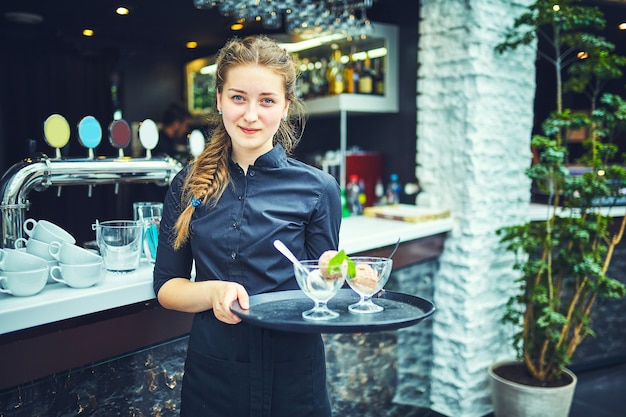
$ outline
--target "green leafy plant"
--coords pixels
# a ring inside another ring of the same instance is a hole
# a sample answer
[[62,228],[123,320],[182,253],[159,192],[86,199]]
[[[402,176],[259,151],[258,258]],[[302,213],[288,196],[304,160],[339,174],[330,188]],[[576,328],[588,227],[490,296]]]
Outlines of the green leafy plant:
[[[558,379],[579,345],[589,335],[594,335],[591,325],[593,307],[599,298],[623,297],[626,293],[626,287],[607,273],[615,248],[624,236],[626,217],[616,223],[609,210],[618,200],[626,198],[626,171],[613,139],[626,127],[626,101],[614,94],[599,94],[607,80],[621,78],[626,59],[614,54],[614,45],[594,33],[604,27],[604,17],[597,8],[581,5],[579,0],[550,1],[540,0],[535,2],[518,18],[504,40],[496,49],[501,52],[533,44],[539,38],[538,54],[554,65],[556,86],[555,109],[542,125],[543,134],[533,136],[531,143],[537,154],[537,161],[526,172],[536,186],[547,197],[549,206],[547,219],[504,227],[498,231],[506,248],[517,255],[514,268],[520,272],[519,291],[509,300],[505,321],[520,327],[514,338],[514,346],[529,372],[541,383]],[[585,129],[588,138],[583,142],[585,153],[577,162],[585,167],[583,174],[572,174],[567,164],[570,157],[564,137],[567,130]],[[590,101],[590,112],[577,112],[563,107],[564,92],[586,94]]]

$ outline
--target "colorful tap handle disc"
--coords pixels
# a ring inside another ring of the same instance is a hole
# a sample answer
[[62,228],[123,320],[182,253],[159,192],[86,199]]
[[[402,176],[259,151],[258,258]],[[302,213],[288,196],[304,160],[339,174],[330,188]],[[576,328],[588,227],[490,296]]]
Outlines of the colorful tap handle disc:
[[100,143],[102,138],[102,129],[100,124],[94,116],[86,116],[78,123],[78,133],[79,143],[86,148],[93,149],[97,147]]
[[68,121],[61,115],[57,114],[53,114],[48,117],[44,123],[44,138],[47,144],[55,148],[63,148],[68,143],[70,136],[70,127]]
[[126,147],[130,144],[131,136],[131,129],[129,124],[125,120],[121,119],[112,121],[109,126],[109,139],[110,143],[113,147],[121,149]]
[[201,154],[205,147],[205,138],[201,131],[195,128],[190,134],[188,139],[189,149],[190,154],[195,158]]
[[145,149],[152,150],[157,146],[159,138],[159,133],[158,128],[156,124],[153,120],[149,119],[145,119],[140,125],[138,131],[139,139],[142,145]]

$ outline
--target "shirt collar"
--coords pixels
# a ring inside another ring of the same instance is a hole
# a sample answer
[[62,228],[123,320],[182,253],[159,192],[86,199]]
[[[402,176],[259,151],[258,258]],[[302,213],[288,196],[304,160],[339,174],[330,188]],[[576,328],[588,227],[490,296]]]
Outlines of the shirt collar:
[[[266,167],[270,168],[275,167],[281,167],[286,166],[287,162],[287,156],[281,144],[277,143],[270,151],[264,154],[257,158],[253,166],[258,168],[259,167]],[[232,157],[232,148],[231,153],[229,160],[231,164],[234,164]]]

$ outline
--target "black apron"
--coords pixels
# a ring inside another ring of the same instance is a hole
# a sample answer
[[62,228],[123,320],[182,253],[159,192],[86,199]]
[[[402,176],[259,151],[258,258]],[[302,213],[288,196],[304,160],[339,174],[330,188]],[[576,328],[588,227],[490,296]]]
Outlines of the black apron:
[[243,323],[232,325],[223,323],[216,319],[212,311],[196,314],[190,336],[181,396],[181,417],[329,417],[331,413],[326,384],[326,376],[324,346],[320,334],[289,333],[263,329]]

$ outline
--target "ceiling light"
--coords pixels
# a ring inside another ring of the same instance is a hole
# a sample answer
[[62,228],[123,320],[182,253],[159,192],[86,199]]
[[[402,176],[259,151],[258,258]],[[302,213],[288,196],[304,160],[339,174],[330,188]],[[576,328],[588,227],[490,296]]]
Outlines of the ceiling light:
[[84,28],[82,32],[83,36],[90,37],[92,37],[94,35],[94,31],[92,29]]
[[119,15],[123,15],[121,16],[128,15],[130,11],[129,10],[128,8],[121,6],[116,8],[116,13]]
[[190,41],[186,43],[186,48],[189,49],[193,49],[197,48],[198,44],[198,43],[194,41]]
[[618,27],[621,30],[626,30],[626,22],[623,22],[619,24]]
[[242,30],[244,26],[242,23],[235,23],[230,26],[230,28],[231,30],[236,31]]

